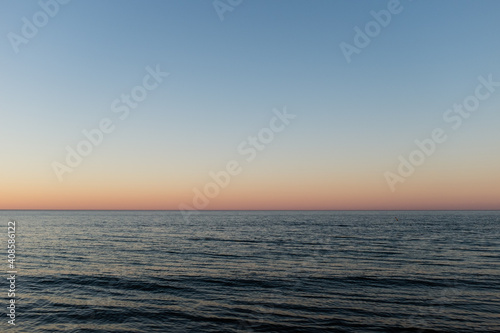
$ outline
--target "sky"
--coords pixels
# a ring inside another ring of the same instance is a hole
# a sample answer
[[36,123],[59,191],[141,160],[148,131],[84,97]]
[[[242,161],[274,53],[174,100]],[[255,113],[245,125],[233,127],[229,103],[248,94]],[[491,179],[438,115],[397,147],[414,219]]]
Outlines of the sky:
[[134,1],[60,0],[22,1],[0,0],[0,209],[156,209],[160,210],[291,209],[307,210],[500,209],[500,57],[498,1],[364,1],[298,0]]

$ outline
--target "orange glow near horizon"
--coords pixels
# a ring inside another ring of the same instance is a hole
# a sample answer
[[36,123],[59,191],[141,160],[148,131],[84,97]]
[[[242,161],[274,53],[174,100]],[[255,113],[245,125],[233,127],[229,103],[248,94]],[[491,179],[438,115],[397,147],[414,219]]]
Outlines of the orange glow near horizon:
[[500,203],[498,191],[500,184],[499,179],[482,175],[473,179],[457,181],[455,177],[439,177],[437,181],[417,176],[399,185],[394,193],[390,192],[382,177],[375,180],[367,176],[357,178],[347,175],[341,180],[323,180],[319,177],[303,180],[287,181],[287,177],[272,179],[264,177],[258,181],[248,177],[234,177],[229,186],[219,191],[218,195],[207,199],[209,205],[196,207],[193,203],[194,187],[202,190],[204,184],[196,186],[193,181],[188,186],[180,180],[176,183],[171,182],[166,186],[149,182],[142,183],[130,182],[125,185],[119,182],[109,183],[87,180],[81,182],[47,184],[32,182],[12,182],[3,188],[0,209],[9,210],[39,209],[68,210],[179,210],[179,204],[185,204],[195,209],[206,210],[500,210]]

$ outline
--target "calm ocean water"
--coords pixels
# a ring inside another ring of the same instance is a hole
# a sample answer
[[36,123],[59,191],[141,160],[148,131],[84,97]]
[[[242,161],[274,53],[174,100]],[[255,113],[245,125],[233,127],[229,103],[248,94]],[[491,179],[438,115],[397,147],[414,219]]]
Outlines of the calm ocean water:
[[[14,218],[17,222],[16,239],[16,327],[9,327],[5,313],[0,332],[22,332],[489,332],[500,331],[500,212],[203,212],[186,222],[178,212],[136,211],[0,211],[5,234],[3,246],[6,250],[7,221]],[[8,283],[5,279],[0,286],[6,314]],[[5,273],[8,269],[5,249]]]

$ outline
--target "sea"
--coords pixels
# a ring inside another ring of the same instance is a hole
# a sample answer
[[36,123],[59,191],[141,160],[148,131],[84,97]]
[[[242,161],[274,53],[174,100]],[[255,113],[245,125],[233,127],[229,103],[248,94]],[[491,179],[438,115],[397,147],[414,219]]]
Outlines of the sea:
[[[0,332],[243,332],[500,332],[500,211],[203,211],[186,218],[178,211],[0,211],[0,220],[3,226],[3,280],[0,284],[4,312]],[[8,238],[15,238],[15,261],[8,262]],[[8,221],[15,221],[15,237],[9,236]],[[11,321],[9,305],[15,301],[15,321]],[[15,296],[9,297],[9,290],[14,275]]]

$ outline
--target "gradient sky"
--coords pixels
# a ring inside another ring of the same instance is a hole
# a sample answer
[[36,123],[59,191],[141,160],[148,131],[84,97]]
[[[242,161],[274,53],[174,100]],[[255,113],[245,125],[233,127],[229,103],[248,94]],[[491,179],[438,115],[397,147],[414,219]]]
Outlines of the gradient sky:
[[[0,209],[178,209],[180,204],[193,206],[194,188],[203,189],[211,180],[209,172],[223,170],[229,160],[239,161],[242,171],[208,203],[205,209],[500,209],[500,86],[455,130],[442,118],[445,111],[474,93],[480,75],[500,82],[499,1],[400,1],[401,13],[392,15],[391,21],[348,64],[338,44],[353,43],[356,25],[362,29],[373,19],[370,12],[386,9],[389,1],[367,1],[245,0],[225,14],[222,22],[211,1],[119,1],[75,0],[60,6],[57,13],[15,53],[8,33],[22,36],[23,16],[33,23],[33,16],[42,10],[39,2],[2,0],[0,15]],[[111,118],[116,129],[60,182],[53,169],[53,161],[64,163],[67,145],[74,148],[84,137],[81,130],[96,128],[102,118]],[[399,155],[408,156],[416,147],[414,141],[429,138],[434,128],[442,128],[449,137],[402,183],[398,183],[392,193],[383,173],[397,172]],[[141,83],[148,67],[158,66],[170,75],[123,121],[111,109],[112,102]],[[239,144],[268,125],[274,115],[273,111],[285,108],[297,117],[249,163],[237,150]]]

